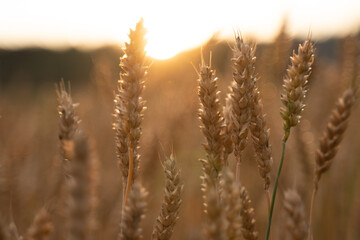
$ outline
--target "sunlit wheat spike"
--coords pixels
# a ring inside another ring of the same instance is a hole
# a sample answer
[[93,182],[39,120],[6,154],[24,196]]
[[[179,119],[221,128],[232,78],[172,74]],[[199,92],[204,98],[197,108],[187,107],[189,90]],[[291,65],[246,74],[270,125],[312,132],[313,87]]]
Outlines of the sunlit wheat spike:
[[202,123],[201,129],[205,137],[206,141],[203,145],[206,153],[206,159],[200,159],[203,166],[202,187],[205,209],[207,220],[205,228],[205,235],[210,239],[220,239],[222,228],[219,224],[222,224],[222,220],[216,219],[214,218],[221,218],[221,209],[217,201],[218,197],[219,174],[223,167],[223,138],[222,134],[223,124],[223,119],[220,112],[221,108],[217,86],[217,79],[215,76],[215,72],[202,60],[199,73],[199,86],[198,94],[200,101],[199,118]]
[[233,65],[233,79],[231,87],[230,99],[231,105],[232,140],[234,144],[234,154],[238,163],[236,176],[238,181],[240,163],[242,160],[241,154],[245,148],[246,144],[249,126],[251,119],[251,105],[255,79],[256,78],[255,71],[255,63],[256,59],[255,54],[255,45],[244,41],[240,36],[236,36],[236,41],[235,45],[232,49],[233,55],[232,61]]
[[272,155],[272,151],[269,139],[270,130],[266,126],[265,116],[263,112],[263,106],[259,91],[256,85],[255,85],[253,94],[253,98],[251,102],[251,118],[250,129],[252,137],[252,140],[257,158],[258,167],[260,175],[264,181],[264,187],[265,191],[269,191],[270,181],[270,174],[272,167],[273,162]]
[[250,197],[249,199],[248,193],[245,187],[241,187],[240,192],[240,198],[242,203],[240,212],[241,218],[241,225],[242,223],[241,230],[244,239],[249,240],[254,240],[258,239],[258,234],[255,230],[255,226],[254,209],[250,206],[251,202]]
[[[309,38],[305,40],[303,44],[299,45],[298,49],[298,53],[296,54],[294,49],[291,59],[291,65],[287,68],[287,73],[284,79],[283,92],[281,96],[281,100],[284,106],[280,111],[281,115],[284,120],[283,126],[285,131],[295,126],[299,123],[301,117],[300,115],[303,110],[305,106],[304,102],[306,95],[307,91],[308,79],[311,73],[312,68],[311,67],[314,61],[314,47],[309,36]],[[289,136],[285,136],[286,139]]]
[[283,205],[285,210],[286,218],[285,226],[289,237],[293,240],[306,240],[307,234],[307,226],[305,220],[305,215],[304,206],[299,194],[294,190],[289,189],[284,194],[284,201]]
[[[129,172],[132,174],[132,181],[137,177],[140,159],[139,150],[139,142],[142,131],[141,129],[141,125],[143,118],[143,112],[145,108],[145,102],[142,97],[142,93],[144,89],[144,85],[147,75],[147,71],[145,47],[146,43],[145,36],[146,30],[143,25],[143,20],[139,21],[137,24],[135,30],[131,30],[129,35],[130,41],[125,44],[124,55],[121,59],[120,65],[123,71],[120,75],[118,90],[115,99],[115,121],[113,125],[116,133],[116,148],[119,164],[123,177],[124,189],[126,185]],[[133,169],[129,170],[129,151],[132,151],[133,165]]]
[[343,95],[338,101],[335,108],[332,112],[330,119],[323,136],[320,141],[320,146],[317,152],[316,162],[315,169],[315,187],[317,188],[318,183],[323,173],[324,173],[329,169],[336,154],[338,150],[339,145],[342,140],[343,136],[348,124],[348,119],[351,113],[352,107],[355,101],[355,94],[354,89],[350,88],[345,91]]
[[221,188],[221,201],[223,209],[224,214],[224,218],[226,222],[225,229],[227,239],[232,240],[240,240],[242,236],[241,230],[242,222],[241,216],[240,214],[242,206],[242,202],[240,197],[240,183],[235,181],[235,177],[234,176],[229,169],[225,168],[223,172],[222,177],[220,184]]
[[121,227],[121,232],[118,240],[138,240],[142,239],[142,233],[143,231],[140,225],[142,220],[145,216],[146,207],[146,203],[145,199],[148,193],[138,184],[134,184],[128,197],[128,203],[123,207]]
[[174,230],[174,227],[179,217],[179,209],[182,202],[181,196],[183,191],[183,185],[180,178],[180,171],[177,166],[176,161],[173,155],[169,156],[171,157],[165,159],[164,163],[165,181],[164,198],[161,209],[161,212],[156,221],[156,224],[153,230],[152,237],[153,240],[169,240],[171,237]]
[[71,240],[78,240],[87,239],[90,237],[91,207],[91,201],[92,197],[90,196],[92,184],[91,181],[91,159],[90,148],[88,140],[84,133],[79,131],[75,134],[72,146],[72,150],[70,166],[70,170],[69,172],[71,177],[68,182],[69,196],[68,206],[69,208],[69,234],[68,238]]
[[50,218],[50,216],[46,209],[42,208],[36,215],[34,221],[27,231],[27,240],[43,240],[48,239],[51,234],[53,231],[54,227]]
[[221,170],[223,165],[223,161],[222,157],[223,151],[223,139],[221,133],[222,129],[223,119],[221,115],[221,107],[219,97],[219,93],[217,83],[217,79],[215,76],[215,71],[213,70],[202,61],[200,68],[198,81],[199,85],[198,93],[200,101],[199,118],[202,123],[201,129],[205,137],[206,141],[203,145],[206,152],[207,159],[207,163],[211,165],[214,168],[212,172],[214,174],[213,178],[217,178],[217,176]]

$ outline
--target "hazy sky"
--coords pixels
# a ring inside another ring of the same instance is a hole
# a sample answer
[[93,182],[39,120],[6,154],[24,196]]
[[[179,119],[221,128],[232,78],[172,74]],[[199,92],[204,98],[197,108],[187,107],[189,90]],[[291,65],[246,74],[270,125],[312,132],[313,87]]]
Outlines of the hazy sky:
[[97,45],[104,43],[121,43],[127,40],[128,29],[133,27],[142,16],[145,21],[145,25],[148,30],[148,54],[153,57],[162,58],[169,57],[185,49],[201,44],[216,32],[225,37],[232,37],[234,30],[240,30],[243,36],[251,35],[266,40],[271,39],[277,31],[285,15],[289,21],[289,31],[292,36],[305,36],[310,29],[314,38],[328,37],[339,34],[343,35],[360,29],[360,0],[303,0],[299,1],[285,0],[254,0],[250,1],[210,0],[153,1],[147,0],[130,0],[126,1],[104,0],[100,1],[66,0],[57,1],[47,0],[1,0],[0,7],[0,47],[11,47],[31,45],[48,47],[57,46],[81,46],[85,47]]

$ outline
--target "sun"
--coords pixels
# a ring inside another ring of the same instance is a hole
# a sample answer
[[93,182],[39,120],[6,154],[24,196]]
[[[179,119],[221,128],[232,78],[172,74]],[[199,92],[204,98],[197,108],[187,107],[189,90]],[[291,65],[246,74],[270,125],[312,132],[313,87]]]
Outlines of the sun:
[[163,60],[172,58],[173,57],[185,49],[187,49],[180,46],[175,46],[177,47],[172,46],[169,42],[163,39],[149,38],[148,36],[148,42],[146,48],[147,55],[155,59]]
[[162,60],[170,58],[185,50],[193,48],[198,46],[202,44],[208,40],[211,36],[212,32],[207,29],[199,29],[194,23],[191,19],[172,18],[172,21],[169,17],[168,20],[164,20],[160,17],[155,17],[153,16],[148,18],[144,17],[144,24],[147,31],[146,37],[147,41],[146,52],[147,50],[147,55],[153,58]]
[[147,24],[145,21],[145,25],[147,29],[147,36],[146,34],[147,41],[146,52],[147,50],[147,55],[151,57],[156,59],[163,60],[168,59],[173,57],[179,53],[189,48],[193,47],[197,44],[192,41],[187,40],[185,36],[181,36],[175,29],[170,29],[164,32],[164,25],[158,25],[156,24],[150,25],[151,22]]

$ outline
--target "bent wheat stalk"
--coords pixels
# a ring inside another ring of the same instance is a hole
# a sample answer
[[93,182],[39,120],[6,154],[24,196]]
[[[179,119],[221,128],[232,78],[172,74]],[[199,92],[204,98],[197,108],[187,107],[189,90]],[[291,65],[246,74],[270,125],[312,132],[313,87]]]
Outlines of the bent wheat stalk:
[[320,179],[323,173],[329,170],[330,167],[337,152],[345,131],[346,131],[348,123],[349,116],[350,116],[352,107],[355,102],[355,98],[356,94],[354,89],[350,88],[345,91],[343,95],[338,101],[335,108],[332,113],[330,117],[330,121],[328,124],[323,136],[320,141],[320,146],[317,152],[316,159],[315,172],[314,185],[311,202],[309,218],[309,225],[308,240],[311,240],[312,223],[312,219],[314,204],[317,192]]

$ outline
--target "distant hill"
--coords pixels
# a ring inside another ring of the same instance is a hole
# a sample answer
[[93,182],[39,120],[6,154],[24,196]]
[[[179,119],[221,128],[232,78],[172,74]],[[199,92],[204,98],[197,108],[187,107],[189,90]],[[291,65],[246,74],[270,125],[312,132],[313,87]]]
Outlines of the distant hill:
[[[41,84],[47,82],[57,82],[62,78],[75,82],[88,80],[94,65],[94,58],[101,56],[114,64],[115,68],[119,63],[119,58],[122,53],[120,47],[110,46],[103,46],[105,47],[87,51],[71,48],[63,51],[59,51],[37,48],[29,48],[14,50],[0,49],[0,83],[2,87],[6,87],[10,81],[29,81],[35,84]],[[316,43],[316,55],[320,58],[335,62],[338,57],[337,51],[342,40],[337,38],[333,38],[328,40]],[[211,45],[212,51],[227,57],[231,53],[226,42]],[[261,52],[268,45],[259,44],[257,48],[257,52]],[[173,57],[178,58],[188,53],[185,52]],[[301,41],[297,40],[294,43],[294,48]],[[201,53],[197,49],[196,52]]]

